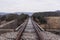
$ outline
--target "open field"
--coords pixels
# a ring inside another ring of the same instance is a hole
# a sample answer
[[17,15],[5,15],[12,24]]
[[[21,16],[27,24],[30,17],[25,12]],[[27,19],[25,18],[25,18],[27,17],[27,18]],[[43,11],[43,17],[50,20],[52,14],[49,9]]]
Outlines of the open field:
[[60,17],[45,17],[45,18],[47,22],[47,24],[41,24],[40,26],[47,29],[60,29]]
[[48,28],[51,28],[60,29],[60,17],[44,17],[48,20],[47,21]]

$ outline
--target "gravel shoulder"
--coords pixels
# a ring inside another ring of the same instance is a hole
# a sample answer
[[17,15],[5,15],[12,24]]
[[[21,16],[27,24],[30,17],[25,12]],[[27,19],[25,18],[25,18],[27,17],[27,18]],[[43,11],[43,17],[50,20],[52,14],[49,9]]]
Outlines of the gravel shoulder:
[[7,33],[1,34],[0,36],[0,40],[14,40],[17,36],[18,32],[9,32]]
[[40,33],[42,36],[44,40],[60,40],[60,36],[49,32],[44,31],[46,32],[40,32]]

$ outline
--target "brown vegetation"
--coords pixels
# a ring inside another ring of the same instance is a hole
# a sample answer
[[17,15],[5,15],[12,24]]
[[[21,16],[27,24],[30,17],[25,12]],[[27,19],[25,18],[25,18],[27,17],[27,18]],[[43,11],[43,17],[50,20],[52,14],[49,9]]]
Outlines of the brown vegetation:
[[59,29],[60,27],[60,17],[45,17],[47,20],[48,28],[52,28]]

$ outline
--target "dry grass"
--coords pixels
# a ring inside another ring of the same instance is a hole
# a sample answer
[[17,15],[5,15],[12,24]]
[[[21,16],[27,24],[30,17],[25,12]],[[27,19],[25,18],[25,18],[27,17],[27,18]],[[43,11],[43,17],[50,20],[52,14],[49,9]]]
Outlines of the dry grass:
[[47,20],[48,28],[56,28],[56,29],[60,28],[60,17],[45,17]]

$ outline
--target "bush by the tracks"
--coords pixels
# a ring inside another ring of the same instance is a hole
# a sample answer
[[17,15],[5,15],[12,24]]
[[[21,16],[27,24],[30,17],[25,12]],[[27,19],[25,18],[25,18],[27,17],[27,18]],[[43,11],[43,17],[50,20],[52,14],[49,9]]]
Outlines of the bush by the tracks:
[[[34,13],[32,16],[35,21],[39,20],[40,23],[42,24],[46,24],[47,22],[44,17],[45,16],[42,16],[38,13]],[[36,20],[36,19],[37,19],[38,20]]]
[[6,19],[6,15],[0,15],[0,21],[4,21]]
[[23,14],[22,12],[22,14],[18,16],[17,21],[18,19],[18,25],[19,25],[25,21],[29,16],[27,14]]
[[6,17],[6,21],[10,21],[16,19],[18,15],[16,14],[7,14]]
[[16,19],[17,19],[17,21],[18,25],[19,25],[24,22],[24,20],[28,18],[28,15],[23,13],[19,15],[15,14],[10,14],[6,15],[6,21],[10,21]]

